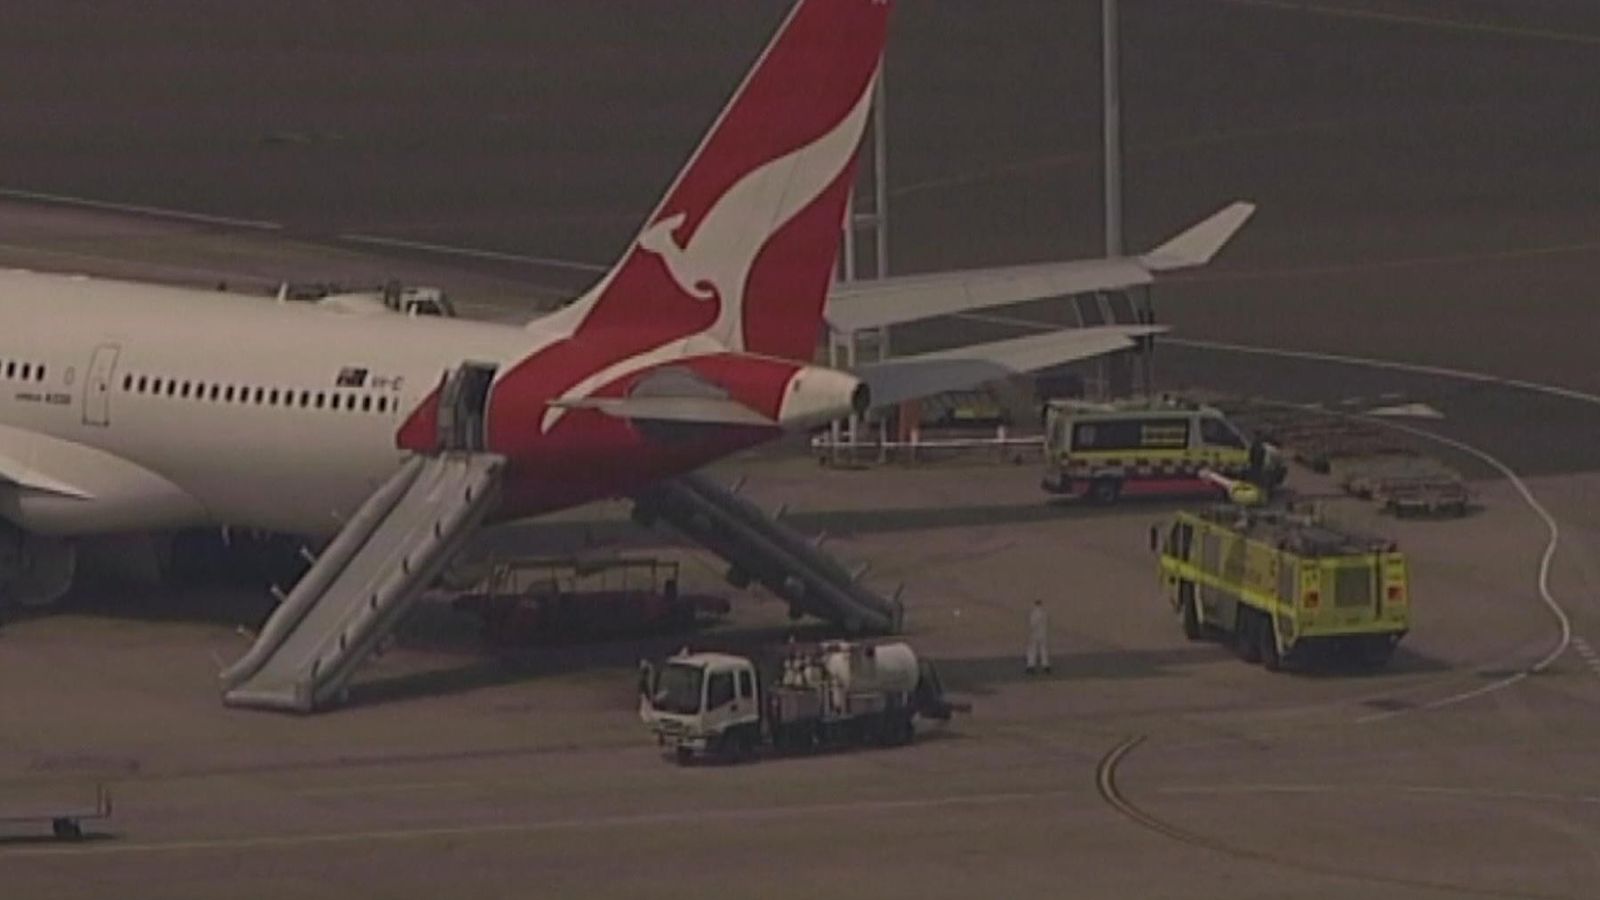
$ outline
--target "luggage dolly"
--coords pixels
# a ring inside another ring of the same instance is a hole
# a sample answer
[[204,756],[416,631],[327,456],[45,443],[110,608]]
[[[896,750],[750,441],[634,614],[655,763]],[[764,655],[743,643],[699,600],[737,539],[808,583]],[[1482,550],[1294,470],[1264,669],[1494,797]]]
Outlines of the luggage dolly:
[[81,840],[84,836],[82,825],[83,821],[108,819],[112,813],[111,795],[105,785],[101,784],[96,787],[95,805],[92,809],[33,811],[15,814],[0,812],[0,825],[13,825],[49,822],[54,838],[65,841]]

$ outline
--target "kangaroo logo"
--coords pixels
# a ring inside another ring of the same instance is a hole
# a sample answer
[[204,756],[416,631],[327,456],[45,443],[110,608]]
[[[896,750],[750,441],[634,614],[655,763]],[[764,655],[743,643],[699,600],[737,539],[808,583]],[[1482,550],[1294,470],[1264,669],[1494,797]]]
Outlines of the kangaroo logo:
[[872,77],[848,114],[833,128],[810,143],[758,167],[744,176],[713,204],[690,236],[678,235],[689,216],[681,210],[665,216],[645,228],[637,240],[637,249],[660,259],[670,277],[684,294],[700,302],[715,300],[719,304],[716,321],[699,335],[680,335],[656,347],[615,362],[568,388],[543,417],[542,430],[547,432],[567,411],[558,402],[581,398],[627,374],[686,355],[692,346],[706,352],[743,350],[744,295],[750,273],[766,244],[787,224],[820,197],[847,166],[865,130],[877,77]]
[[685,242],[678,233],[688,218],[683,211],[668,215],[646,228],[637,242],[639,250],[659,257],[683,293],[700,301],[717,300],[720,304],[718,320],[708,332],[730,350],[743,349],[743,297],[751,270],[764,247],[785,225],[810,205],[835,181],[857,148],[868,119],[875,82],[873,78],[843,121],[814,141],[749,172],[715,202]]

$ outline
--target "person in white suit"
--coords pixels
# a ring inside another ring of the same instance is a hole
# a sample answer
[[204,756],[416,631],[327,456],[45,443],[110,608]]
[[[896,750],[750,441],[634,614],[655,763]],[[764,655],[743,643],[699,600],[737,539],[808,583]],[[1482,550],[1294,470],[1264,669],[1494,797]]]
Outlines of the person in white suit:
[[1030,675],[1041,672],[1048,674],[1051,670],[1048,642],[1048,615],[1042,604],[1042,600],[1035,600],[1028,616],[1028,638],[1025,656],[1025,672]]

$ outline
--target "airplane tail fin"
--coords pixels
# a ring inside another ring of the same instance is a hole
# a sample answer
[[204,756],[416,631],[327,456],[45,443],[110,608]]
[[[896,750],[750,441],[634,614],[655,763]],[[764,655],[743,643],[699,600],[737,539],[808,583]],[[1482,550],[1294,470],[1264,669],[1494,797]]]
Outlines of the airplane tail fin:
[[711,337],[727,349],[794,359],[809,359],[814,352],[856,168],[859,143],[866,128],[885,43],[891,0],[800,0],[629,248],[603,279],[563,314],[576,317],[575,330],[626,333],[642,349],[696,336]]

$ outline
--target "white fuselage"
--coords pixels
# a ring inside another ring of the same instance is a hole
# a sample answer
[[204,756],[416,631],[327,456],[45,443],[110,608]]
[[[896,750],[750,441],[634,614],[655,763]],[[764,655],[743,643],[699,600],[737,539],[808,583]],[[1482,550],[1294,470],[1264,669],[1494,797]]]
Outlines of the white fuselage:
[[34,533],[68,535],[225,523],[307,534],[329,534],[407,455],[395,445],[398,428],[448,371],[466,360],[508,366],[551,338],[534,328],[387,314],[357,314],[255,297],[76,277],[0,271],[0,444],[9,471],[24,474],[27,485],[0,487],[0,515]]

